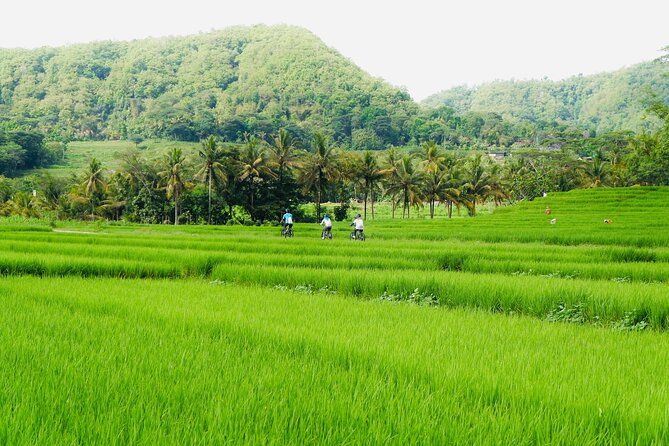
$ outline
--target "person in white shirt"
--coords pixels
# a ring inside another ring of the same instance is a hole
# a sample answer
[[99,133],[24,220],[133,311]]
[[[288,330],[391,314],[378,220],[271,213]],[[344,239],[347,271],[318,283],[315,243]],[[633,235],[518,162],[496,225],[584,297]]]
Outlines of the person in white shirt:
[[361,219],[361,214],[357,214],[355,219],[354,220],[350,225],[350,226],[354,226],[354,230],[352,233],[352,238],[362,238],[364,230],[364,223],[362,217]]
[[326,238],[331,239],[332,237],[332,222],[328,214],[324,214],[324,216],[320,224],[323,225],[322,236],[321,238],[324,239]]

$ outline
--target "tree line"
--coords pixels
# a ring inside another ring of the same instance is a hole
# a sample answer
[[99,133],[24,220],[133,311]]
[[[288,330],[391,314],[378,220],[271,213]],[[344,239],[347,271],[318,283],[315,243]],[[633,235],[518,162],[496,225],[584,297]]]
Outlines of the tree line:
[[[375,217],[375,202],[390,202],[392,218],[410,218],[415,209],[424,208],[432,218],[438,205],[444,205],[450,218],[455,207],[475,216],[479,205],[487,202],[502,203],[533,199],[543,193],[585,187],[644,185],[669,185],[669,106],[657,100],[648,109],[665,124],[655,132],[636,134],[617,132],[593,138],[568,138],[541,149],[518,150],[511,154],[453,150],[430,140],[412,149],[392,148],[382,151],[350,151],[337,146],[332,138],[321,132],[316,132],[307,147],[284,128],[270,136],[246,134],[243,143],[226,142],[212,135],[202,141],[197,152],[188,157],[181,149],[173,148],[157,160],[148,159],[138,150],[130,150],[123,155],[120,169],[109,171],[95,158],[79,176],[67,179],[47,175],[13,180],[0,176],[0,215],[14,215],[92,220],[101,219],[148,223],[204,223],[215,224],[277,221],[285,208],[290,208],[299,221],[320,220],[323,202],[339,203],[336,213],[342,220],[352,199],[362,203],[364,218]],[[302,215],[300,204],[315,203],[316,215]]]

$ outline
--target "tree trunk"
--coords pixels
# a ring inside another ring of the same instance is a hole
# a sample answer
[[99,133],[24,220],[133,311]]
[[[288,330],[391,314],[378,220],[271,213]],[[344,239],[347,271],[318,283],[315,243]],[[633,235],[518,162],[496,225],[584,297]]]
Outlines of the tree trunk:
[[178,225],[178,192],[175,192],[174,198],[175,196],[174,203],[174,225]]
[[365,191],[364,198],[364,217],[365,221],[367,219],[366,215],[367,207],[367,203],[368,195],[367,191]]
[[374,195],[372,191],[371,200],[371,212],[372,218],[374,221]]
[[321,220],[320,211],[321,213],[321,200],[322,196],[323,184],[322,172],[319,171],[318,183],[317,204],[317,220]]
[[209,180],[208,189],[208,224],[211,225],[211,199],[212,179],[212,173],[210,169],[209,173],[209,177],[208,182]]
[[395,210],[395,197],[393,194],[391,197],[391,211],[392,217],[394,220]]
[[403,219],[406,211],[406,218],[407,218],[411,217],[409,216],[408,201],[408,192],[405,188],[404,194],[403,211]]

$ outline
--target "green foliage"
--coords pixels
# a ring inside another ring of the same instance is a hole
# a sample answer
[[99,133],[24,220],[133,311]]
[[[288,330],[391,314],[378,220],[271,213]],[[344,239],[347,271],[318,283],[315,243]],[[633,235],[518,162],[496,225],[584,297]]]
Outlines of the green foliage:
[[351,206],[347,203],[345,203],[334,207],[334,217],[336,221],[347,221],[348,219],[348,212]]
[[[424,104],[432,107],[445,106],[451,107],[461,114],[494,112],[512,123],[529,123],[540,131],[553,123],[590,129],[602,133],[618,130],[642,130],[653,124],[645,119],[645,103],[651,91],[664,101],[669,100],[669,78],[664,75],[668,72],[666,62],[658,60],[640,64],[614,72],[588,76],[578,76],[560,81],[497,81],[472,88],[458,87],[433,95],[425,100]],[[478,122],[478,128],[482,129],[482,123]]]
[[6,175],[11,176],[17,174],[19,170],[30,169],[51,164],[55,161],[55,157],[44,144],[44,137],[40,132],[34,131],[17,130],[5,131],[0,127],[0,175]]
[[10,119],[42,130],[52,137],[63,136],[79,139],[130,139],[164,137],[197,142],[211,134],[221,136],[230,141],[241,140],[245,132],[270,134],[282,127],[289,128],[305,143],[316,130],[328,129],[334,132],[338,142],[350,145],[353,131],[362,130],[380,145],[405,143],[409,138],[404,124],[406,117],[416,113],[418,108],[406,93],[368,75],[306,30],[287,26],[234,27],[195,36],[126,42],[103,42],[59,48],[46,48],[35,50],[0,50],[0,106],[6,106]]
[[666,103],[656,99],[651,104],[647,110],[662,121],[663,125],[656,132],[640,134],[631,140],[632,151],[627,158],[631,177],[636,179],[640,184],[646,184],[669,185],[669,101]]

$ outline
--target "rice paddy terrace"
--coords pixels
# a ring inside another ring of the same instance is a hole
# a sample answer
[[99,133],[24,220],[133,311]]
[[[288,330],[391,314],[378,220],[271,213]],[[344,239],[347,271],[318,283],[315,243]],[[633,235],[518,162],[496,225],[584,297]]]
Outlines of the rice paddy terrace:
[[663,377],[669,360],[669,188],[576,190],[497,210],[489,216],[433,220],[367,220],[365,243],[348,239],[349,224],[335,222],[333,240],[321,240],[318,224],[295,224],[295,238],[283,239],[277,227],[201,227],[60,225],[55,229],[37,224],[0,223],[0,379],[0,443],[182,444],[186,443],[279,444],[433,444],[538,444],[664,444],[669,436],[669,385]]

